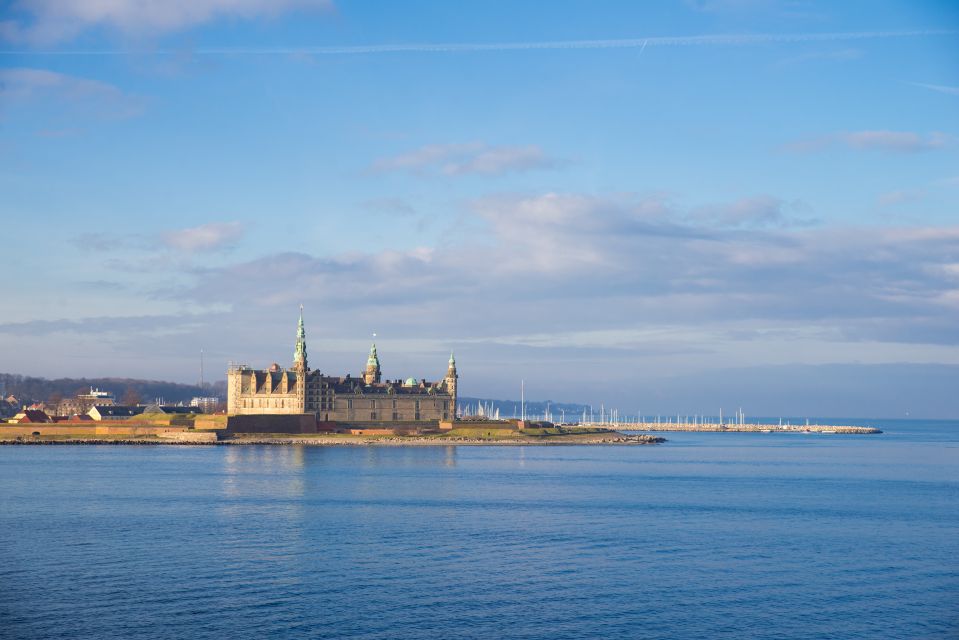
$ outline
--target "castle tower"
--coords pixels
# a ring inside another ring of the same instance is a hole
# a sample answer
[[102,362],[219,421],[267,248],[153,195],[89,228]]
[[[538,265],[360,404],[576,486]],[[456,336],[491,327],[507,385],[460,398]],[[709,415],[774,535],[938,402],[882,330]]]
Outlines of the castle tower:
[[381,372],[375,343],[373,343],[371,348],[363,378],[366,385],[368,385],[381,382]]
[[305,370],[307,366],[307,354],[305,336],[305,332],[303,316],[303,305],[300,305],[300,314],[298,324],[297,337],[294,354],[294,368],[301,364]]
[[457,405],[457,383],[458,377],[455,360],[453,353],[451,353],[448,365],[448,370],[444,381],[451,398],[451,412],[450,410],[451,419],[455,420],[457,413],[456,409]]
[[308,367],[307,354],[303,316],[303,306],[300,304],[300,313],[297,331],[297,338],[294,353],[293,369],[296,375],[296,384],[297,404],[296,408],[301,413],[305,413],[306,401],[306,394]]

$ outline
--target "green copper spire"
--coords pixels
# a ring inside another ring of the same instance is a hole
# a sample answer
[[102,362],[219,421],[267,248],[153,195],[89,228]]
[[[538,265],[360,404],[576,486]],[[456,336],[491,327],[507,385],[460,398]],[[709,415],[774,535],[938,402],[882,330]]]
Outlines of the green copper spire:
[[303,362],[305,365],[307,358],[306,344],[305,337],[305,331],[303,317],[303,306],[300,304],[300,314],[298,323],[296,347],[294,353],[294,363]]
[[449,362],[449,366],[452,368],[455,368],[455,358],[453,352],[451,351]]
[[370,385],[376,383],[380,383],[381,379],[380,363],[378,357],[375,343],[372,343],[365,371],[363,377],[367,385]]

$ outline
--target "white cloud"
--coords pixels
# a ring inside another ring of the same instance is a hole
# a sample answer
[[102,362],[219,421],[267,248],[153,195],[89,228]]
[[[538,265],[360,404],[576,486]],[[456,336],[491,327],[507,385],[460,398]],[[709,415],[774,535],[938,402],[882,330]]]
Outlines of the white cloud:
[[533,169],[549,168],[555,165],[553,160],[547,158],[540,147],[533,145],[518,147],[495,147],[483,149],[474,154],[469,154],[460,160],[452,159],[444,165],[443,172],[452,175],[468,174],[473,173],[494,175],[514,171],[523,171]]
[[0,38],[15,42],[34,44],[50,44],[70,40],[88,29],[105,27],[126,35],[155,35],[190,28],[218,18],[231,17],[246,19],[275,16],[296,9],[330,9],[333,5],[332,0],[20,0],[12,3],[9,14],[13,18],[0,22]]
[[877,201],[880,206],[886,207],[919,201],[924,197],[924,192],[920,190],[896,190],[880,194]]
[[478,143],[464,144],[427,145],[405,153],[394,156],[376,160],[373,165],[373,169],[378,171],[419,170],[444,163],[451,157],[463,156],[477,153],[484,146]]
[[912,83],[916,86],[924,88],[949,95],[959,95],[959,86],[954,86],[919,83]]
[[68,106],[89,112],[98,116],[126,117],[139,113],[142,109],[142,101],[125,93],[116,86],[98,81],[35,68],[9,68],[0,70],[0,103],[6,105],[43,103],[58,107]]
[[851,148],[862,149],[872,149],[899,152],[911,152],[941,148],[952,142],[951,138],[942,132],[934,132],[925,136],[912,132],[904,132],[877,130],[875,131],[862,131],[840,134],[839,140]]
[[490,146],[483,143],[459,143],[457,144],[427,145],[399,155],[379,159],[373,163],[372,170],[380,172],[399,171],[408,171],[418,173],[437,173],[451,176],[472,174],[491,175],[501,175],[506,173],[551,168],[557,165],[557,160],[548,157],[538,145],[516,146]]
[[646,197],[549,193],[537,195],[504,195],[480,199],[471,206],[479,224],[489,227],[457,243],[433,248],[320,258],[304,254],[280,254],[198,273],[193,288],[173,293],[176,299],[239,305],[245,308],[294,307],[301,301],[323,308],[326,327],[351,327],[355,317],[388,317],[392,336],[446,335],[452,339],[484,340],[531,331],[557,338],[557,348],[564,344],[560,336],[578,332],[631,331],[639,327],[673,325],[682,330],[704,330],[734,322],[746,326],[791,326],[822,330],[851,345],[868,341],[959,345],[959,332],[954,323],[956,281],[949,266],[959,262],[959,227],[757,229],[748,227],[701,226],[687,213],[658,196]]
[[705,206],[695,209],[690,215],[690,219],[722,227],[748,227],[752,228],[771,227],[804,226],[811,224],[814,220],[794,217],[793,213],[807,212],[810,207],[801,202],[787,203],[780,199],[769,195],[760,195],[740,199],[729,204]]
[[909,131],[863,130],[861,131],[843,132],[795,141],[784,146],[784,150],[796,152],[810,152],[821,151],[833,146],[840,146],[857,150],[869,150],[896,153],[911,153],[939,149],[952,145],[955,141],[954,136],[941,132],[932,132],[926,135]]
[[162,234],[162,241],[166,246],[180,251],[189,252],[221,249],[231,245],[243,235],[244,230],[242,225],[238,222],[227,222],[225,223],[210,223],[194,227],[171,231]]

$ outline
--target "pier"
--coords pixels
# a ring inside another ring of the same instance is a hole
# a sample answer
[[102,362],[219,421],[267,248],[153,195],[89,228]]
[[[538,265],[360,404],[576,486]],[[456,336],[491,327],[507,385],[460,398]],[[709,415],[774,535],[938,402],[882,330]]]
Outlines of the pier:
[[801,425],[783,424],[718,423],[704,422],[634,422],[630,423],[618,422],[587,423],[583,426],[621,431],[727,432],[789,433],[853,434],[878,434],[883,432],[879,429],[872,427],[841,425],[830,425],[808,424]]

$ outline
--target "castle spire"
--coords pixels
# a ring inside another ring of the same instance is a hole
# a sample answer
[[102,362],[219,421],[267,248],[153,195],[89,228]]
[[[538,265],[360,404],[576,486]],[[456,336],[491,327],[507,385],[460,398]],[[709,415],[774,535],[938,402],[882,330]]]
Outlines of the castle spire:
[[364,380],[366,384],[380,383],[381,379],[380,361],[379,361],[375,343],[372,343],[364,375]]
[[305,335],[305,330],[303,316],[303,306],[301,303],[297,332],[297,337],[294,355],[294,365],[301,363],[305,368],[307,361],[307,355]]
[[458,383],[458,375],[454,355],[451,350],[447,372],[444,381],[446,389],[450,396],[450,411],[448,415],[451,420],[455,420],[457,416],[457,403],[458,395],[457,391]]

